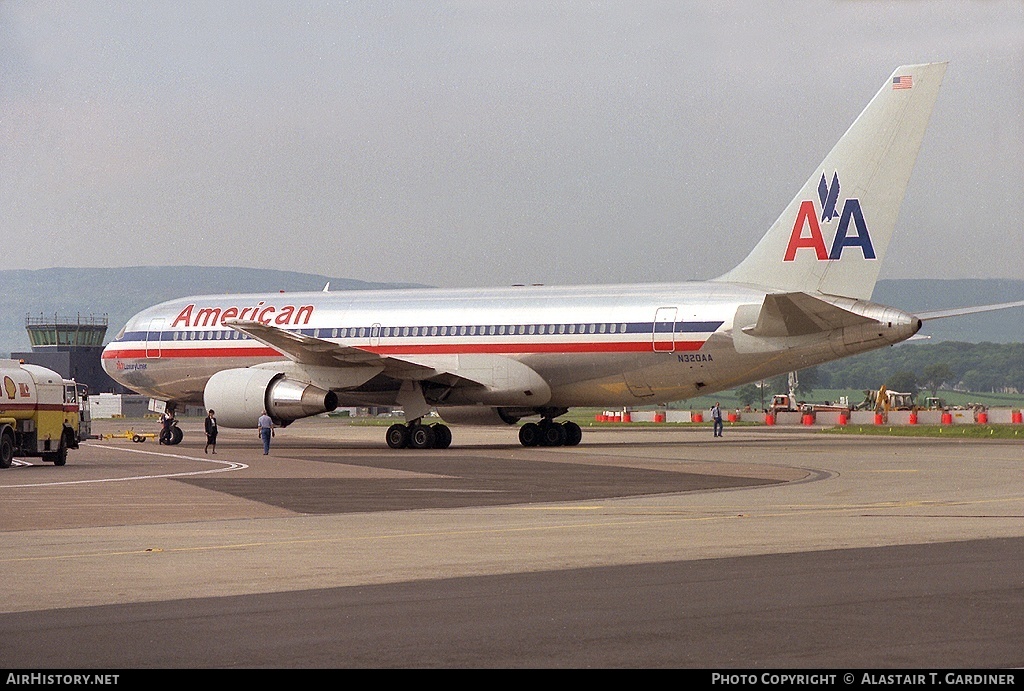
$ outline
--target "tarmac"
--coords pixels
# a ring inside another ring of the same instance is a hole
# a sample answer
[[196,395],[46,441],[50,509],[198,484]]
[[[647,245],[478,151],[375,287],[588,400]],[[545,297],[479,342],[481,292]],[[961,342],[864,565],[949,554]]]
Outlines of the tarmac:
[[[651,668],[740,669],[1013,668],[1024,662],[1024,442],[826,435],[811,429],[728,426],[720,440],[702,427],[586,427],[579,447],[523,448],[513,428],[454,428],[449,450],[391,450],[384,444],[384,427],[356,426],[316,417],[279,430],[266,457],[255,430],[222,430],[215,455],[203,453],[202,420],[184,420],[185,441],[172,447],[120,438],[87,441],[61,468],[30,458],[0,473],[0,575],[0,669],[269,668]],[[156,422],[95,421],[98,432],[155,431]]]

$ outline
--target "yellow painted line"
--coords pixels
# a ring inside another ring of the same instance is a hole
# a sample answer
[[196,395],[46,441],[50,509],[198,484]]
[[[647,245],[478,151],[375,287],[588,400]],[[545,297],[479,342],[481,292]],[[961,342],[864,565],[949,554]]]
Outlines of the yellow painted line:
[[58,560],[157,554],[190,553],[208,552],[260,547],[271,547],[310,544],[334,544],[358,542],[399,540],[430,537],[462,537],[478,535],[495,535],[521,533],[562,531],[601,527],[656,525],[684,521],[709,521],[740,517],[736,516],[676,517],[657,520],[635,520],[577,524],[564,526],[537,526],[516,528],[479,529],[462,531],[435,531],[403,533],[392,535],[376,535],[361,537],[342,536],[330,538],[307,538],[270,541],[245,542],[197,547],[150,548],[134,550],[26,557],[0,559],[0,564]]
[[[1001,502],[1022,502],[1024,497],[971,501],[919,500],[857,504],[779,507],[769,512],[736,509],[737,514],[725,509],[719,514],[698,516],[677,514],[665,515],[670,509],[653,507],[649,510],[658,512],[658,517],[631,517],[627,520],[591,521],[569,525],[462,530],[420,531],[385,535],[381,534],[358,537],[348,536],[288,539],[284,540],[243,542],[193,547],[154,547],[143,549],[0,559],[0,563],[22,563],[128,556],[143,556],[161,554],[184,554],[283,546],[377,542],[427,538],[452,538],[473,536],[563,532],[576,531],[594,528],[655,526],[669,524],[719,521],[743,519],[786,518],[797,516],[856,511],[869,511],[946,506],[965,506]],[[587,506],[583,507],[530,507],[531,510],[551,510],[564,511],[582,508],[588,511],[612,508],[607,506]],[[626,510],[638,510],[637,507],[614,507]],[[956,521],[963,516],[948,516]],[[919,518],[909,514],[906,518]]]

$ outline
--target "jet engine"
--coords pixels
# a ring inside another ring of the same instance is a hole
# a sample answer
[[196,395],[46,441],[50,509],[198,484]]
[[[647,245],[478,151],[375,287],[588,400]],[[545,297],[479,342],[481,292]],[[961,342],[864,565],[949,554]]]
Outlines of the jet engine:
[[239,428],[255,427],[259,417],[264,411],[279,424],[286,425],[294,420],[334,410],[338,404],[337,394],[311,384],[287,378],[285,373],[268,369],[246,368],[219,371],[209,379],[204,391],[205,408],[216,410],[217,422],[224,427]]

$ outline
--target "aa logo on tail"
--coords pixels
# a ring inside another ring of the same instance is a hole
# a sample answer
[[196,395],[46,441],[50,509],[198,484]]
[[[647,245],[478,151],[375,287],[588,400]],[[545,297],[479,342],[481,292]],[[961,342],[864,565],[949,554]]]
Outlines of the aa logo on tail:
[[824,172],[818,186],[818,194],[821,207],[821,222],[829,224],[838,216],[840,221],[830,250],[826,252],[826,248],[816,210],[812,200],[806,200],[801,202],[783,261],[794,261],[798,249],[806,248],[815,250],[817,260],[837,260],[841,258],[844,249],[848,247],[859,247],[865,259],[875,259],[876,257],[861,207],[859,199],[849,197],[843,204],[841,212],[837,210],[841,185],[836,171],[830,185],[827,181]]

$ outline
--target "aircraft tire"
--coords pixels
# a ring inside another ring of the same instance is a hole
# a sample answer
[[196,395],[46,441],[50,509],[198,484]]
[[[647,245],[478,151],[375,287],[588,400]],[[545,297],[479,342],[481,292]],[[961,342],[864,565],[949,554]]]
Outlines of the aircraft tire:
[[561,424],[551,422],[541,427],[542,435],[541,442],[543,446],[554,447],[565,445],[567,438],[567,433],[565,429]]
[[426,449],[433,448],[436,436],[433,429],[429,426],[417,425],[411,430],[409,437],[409,444],[412,448],[421,449]]
[[410,438],[409,428],[403,424],[394,424],[387,429],[386,436],[386,442],[390,448],[397,449],[406,448],[409,444],[409,436]]
[[566,433],[565,444],[567,446],[576,446],[582,441],[582,429],[578,424],[571,421],[567,421],[561,424]]
[[542,436],[540,426],[532,422],[521,425],[519,432],[519,440],[522,445],[526,447],[531,447],[538,446],[541,442]]
[[444,449],[450,446],[452,439],[450,428],[443,424],[438,423],[431,426],[435,438],[434,441],[433,448]]
[[171,428],[170,438],[169,443],[171,445],[176,445],[180,443],[183,439],[183,431],[176,426]]

